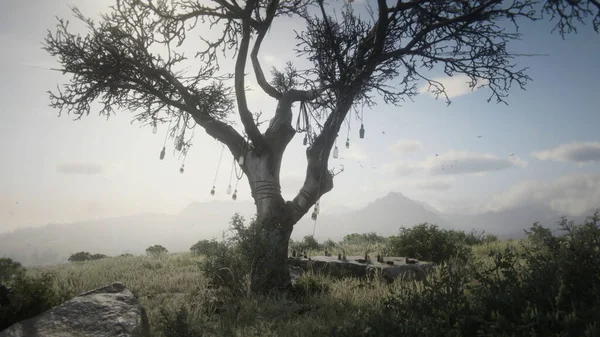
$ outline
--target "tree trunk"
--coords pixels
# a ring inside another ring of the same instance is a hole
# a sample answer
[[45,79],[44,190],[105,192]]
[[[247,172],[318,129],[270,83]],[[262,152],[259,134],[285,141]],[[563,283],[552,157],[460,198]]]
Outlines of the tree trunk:
[[291,285],[291,281],[288,264],[288,246],[293,227],[288,217],[283,200],[269,199],[259,208],[259,212],[257,215],[255,236],[255,254],[254,252],[251,274],[251,282],[250,286],[253,293],[267,294],[273,292],[284,292],[288,290]]
[[282,156],[271,152],[265,152],[257,154],[253,151],[246,156],[246,170],[256,208],[256,221],[252,224],[253,234],[253,249],[250,290],[254,293],[266,294],[272,292],[280,292],[288,290],[291,284],[287,260],[288,256],[288,246],[293,227],[297,220],[293,218],[282,196],[279,181],[279,170]]

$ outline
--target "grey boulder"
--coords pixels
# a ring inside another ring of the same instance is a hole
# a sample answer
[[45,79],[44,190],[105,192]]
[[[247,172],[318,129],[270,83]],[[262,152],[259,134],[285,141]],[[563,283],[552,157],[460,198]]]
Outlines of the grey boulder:
[[146,313],[133,293],[120,283],[112,283],[114,284],[84,293],[35,317],[16,323],[0,333],[0,337],[91,337],[144,337],[149,336],[149,325]]

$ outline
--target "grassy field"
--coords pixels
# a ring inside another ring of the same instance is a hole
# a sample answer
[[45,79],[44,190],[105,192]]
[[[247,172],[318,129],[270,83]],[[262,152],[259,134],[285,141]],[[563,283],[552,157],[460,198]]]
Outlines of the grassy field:
[[[207,281],[198,268],[202,258],[185,252],[160,257],[142,256],[109,258],[100,260],[65,264],[52,267],[28,269],[28,274],[38,276],[50,270],[56,277],[56,290],[74,295],[118,281],[126,285],[139,299],[148,314],[154,336],[165,336],[161,322],[161,308],[174,315],[182,305],[192,309],[188,320],[200,330],[211,331],[217,335],[240,336],[330,336],[332,331],[361,317],[361,312],[375,310],[385,296],[402,288],[419,286],[410,282],[396,282],[391,285],[375,282],[370,283],[354,279],[333,280],[321,275],[304,275],[308,283],[325,284],[328,289],[325,293],[309,294],[300,300],[288,298],[274,298],[247,296],[231,303],[220,304],[221,300],[210,291]],[[514,242],[500,241],[471,247],[478,259],[489,259],[488,252],[493,249],[502,250],[508,245],[519,246]],[[374,245],[345,245],[346,254],[360,255],[369,249],[375,251],[381,247]],[[217,315],[209,312],[217,307],[216,303],[225,306],[225,310]],[[312,250],[309,254],[320,255],[324,252]]]

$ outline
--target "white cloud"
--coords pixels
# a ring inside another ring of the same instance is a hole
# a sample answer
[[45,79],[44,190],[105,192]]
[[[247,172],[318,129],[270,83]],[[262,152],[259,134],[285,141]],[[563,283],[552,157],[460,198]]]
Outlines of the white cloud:
[[400,140],[390,145],[390,151],[398,153],[407,153],[416,151],[423,147],[423,145],[420,141],[414,140]]
[[536,181],[530,181],[522,182],[512,187],[506,191],[493,197],[490,201],[485,204],[482,211],[498,211],[513,208],[519,206],[541,206],[548,207],[560,213],[572,216],[584,215],[591,210],[600,207],[600,174],[579,174],[573,175],[563,176],[553,181],[546,182]]
[[451,151],[437,156],[431,156],[425,160],[420,162],[399,160],[389,164],[384,165],[383,169],[384,173],[400,175],[407,175],[420,172],[429,175],[447,175],[470,174],[483,174],[487,172],[497,171],[515,167],[524,167],[528,164],[516,156],[504,158],[499,157],[493,154],[477,153],[462,151]]
[[[488,84],[488,81],[482,79],[478,81],[477,85],[472,89],[470,85],[471,79],[466,75],[462,74],[458,74],[451,77],[446,76],[444,77],[433,78],[432,80],[438,82],[442,84],[446,93],[450,99],[457,97],[462,96],[475,91],[478,90],[480,86]],[[436,97],[429,91],[437,89],[434,86],[430,87],[428,82],[419,88],[419,93],[429,93],[430,95]]]
[[432,180],[434,181],[425,181],[418,184],[416,186],[421,189],[428,190],[438,191],[449,190],[452,186],[449,182],[445,181],[437,180],[439,181]]
[[339,158],[344,160],[357,161],[366,161],[369,157],[367,153],[363,150],[361,146],[356,143],[350,145],[350,147],[346,150],[345,143],[338,146],[339,150]]
[[57,172],[64,174],[81,174],[90,175],[101,174],[105,173],[106,169],[104,165],[99,163],[94,162],[76,161],[69,162],[59,163],[56,168]]
[[532,153],[533,156],[540,160],[553,160],[557,161],[582,163],[591,162],[600,162],[600,142],[575,142],[567,144],[562,144],[557,147],[556,148]]

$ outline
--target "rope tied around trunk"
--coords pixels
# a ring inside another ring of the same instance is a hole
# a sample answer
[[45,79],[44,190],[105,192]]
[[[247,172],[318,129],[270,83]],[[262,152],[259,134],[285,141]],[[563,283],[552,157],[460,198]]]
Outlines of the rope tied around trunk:
[[255,201],[258,201],[263,199],[281,197],[281,188],[279,184],[275,182],[263,180],[257,180],[252,182],[251,187],[251,194]]

